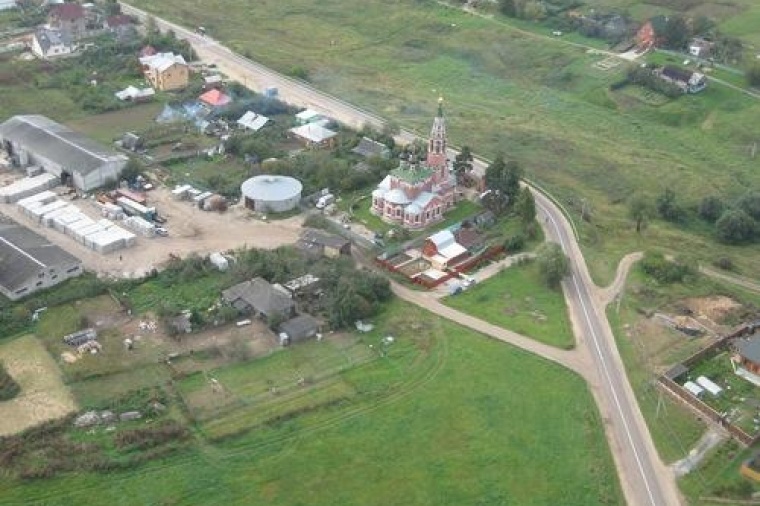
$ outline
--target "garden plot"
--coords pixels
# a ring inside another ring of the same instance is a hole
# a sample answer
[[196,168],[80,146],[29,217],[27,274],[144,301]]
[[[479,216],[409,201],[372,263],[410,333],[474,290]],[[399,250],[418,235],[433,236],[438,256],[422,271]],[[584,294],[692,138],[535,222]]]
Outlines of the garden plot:
[[26,336],[3,344],[0,348],[0,359],[5,365],[9,373],[21,387],[21,393],[13,399],[0,403],[0,436],[13,434],[46,421],[62,417],[78,409],[73,396],[62,382],[60,372],[55,362],[38,340],[32,336]]

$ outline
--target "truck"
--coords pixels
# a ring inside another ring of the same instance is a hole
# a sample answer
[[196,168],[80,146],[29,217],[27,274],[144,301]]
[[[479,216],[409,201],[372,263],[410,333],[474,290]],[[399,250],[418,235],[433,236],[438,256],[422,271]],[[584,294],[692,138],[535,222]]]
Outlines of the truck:
[[124,211],[128,216],[138,216],[149,221],[153,221],[156,215],[156,209],[153,207],[146,207],[126,197],[118,197],[116,202]]
[[335,196],[329,193],[322,196],[317,200],[316,207],[318,209],[323,209],[327,206],[335,202]]

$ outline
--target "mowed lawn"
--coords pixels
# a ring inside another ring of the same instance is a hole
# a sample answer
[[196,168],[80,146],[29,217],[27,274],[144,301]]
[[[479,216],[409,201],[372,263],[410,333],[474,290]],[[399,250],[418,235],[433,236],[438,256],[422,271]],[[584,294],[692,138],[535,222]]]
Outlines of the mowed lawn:
[[547,288],[540,279],[538,267],[534,262],[524,265],[517,265],[505,269],[495,276],[478,284],[462,293],[446,297],[443,301],[446,305],[477,317],[496,325],[525,335],[550,345],[568,349],[573,347],[575,343],[562,291]]
[[[370,505],[407,504],[453,505],[490,504],[587,506],[624,503],[598,414],[584,381],[567,370],[449,323],[397,301],[377,323],[395,334],[397,345],[417,338],[406,330],[411,322],[436,341],[428,344],[438,350],[435,367],[425,367],[426,373],[379,403],[357,401],[281,421],[215,445],[202,442],[183,453],[130,471],[76,475],[28,483],[0,481],[0,497],[8,503],[83,504],[95,498],[105,504],[165,504]],[[371,381],[364,384],[350,373],[345,377],[359,388],[371,388]]]
[[[696,205],[705,195],[716,193],[732,200],[760,183],[760,176],[747,148],[760,137],[760,102],[715,84],[697,96],[685,96],[656,107],[608,89],[624,75],[625,64],[606,72],[592,65],[606,57],[561,42],[519,34],[500,19],[483,19],[429,1],[331,0],[317,3],[306,0],[248,2],[230,0],[219,10],[204,4],[169,0],[159,4],[138,0],[137,5],[190,26],[204,25],[213,37],[286,74],[297,66],[307,71],[311,84],[426,135],[438,96],[443,94],[451,143],[471,145],[478,154],[491,156],[500,151],[524,164],[526,175],[547,187],[565,204],[577,222],[582,208],[590,209],[590,222],[582,237],[594,278],[605,284],[614,277],[614,266],[633,244],[632,231],[626,200],[636,190],[654,198],[671,186],[684,206]],[[678,251],[685,244],[707,263],[723,253],[706,227],[690,227],[688,231],[665,225],[650,227],[641,239],[645,247],[656,245]],[[745,247],[733,259],[747,273],[760,270],[760,246]]]

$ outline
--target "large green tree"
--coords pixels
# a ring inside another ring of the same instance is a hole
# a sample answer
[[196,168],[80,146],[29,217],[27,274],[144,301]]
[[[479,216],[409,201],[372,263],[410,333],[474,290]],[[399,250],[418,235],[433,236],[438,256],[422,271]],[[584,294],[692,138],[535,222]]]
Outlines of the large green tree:
[[715,232],[719,241],[730,244],[738,244],[748,242],[752,240],[756,232],[756,224],[752,217],[744,211],[740,209],[729,209],[719,218],[715,225]]
[[548,242],[541,245],[537,252],[537,261],[541,277],[548,287],[554,288],[558,287],[563,278],[569,274],[570,268],[569,260],[558,243]]
[[500,153],[486,169],[485,180],[486,187],[489,192],[484,198],[484,205],[498,215],[502,215],[508,211],[514,203],[520,191],[520,179],[522,175],[522,171],[519,165],[514,161],[505,161],[503,155]]
[[664,36],[666,40],[666,45],[670,48],[678,50],[684,49],[691,36],[691,32],[687,22],[682,16],[676,15],[668,16],[664,29]]
[[637,233],[640,233],[643,229],[651,216],[652,210],[652,206],[648,198],[642,194],[636,192],[630,199],[628,203],[629,216],[635,223],[635,228]]
[[522,188],[517,198],[515,205],[515,211],[524,225],[527,225],[533,223],[536,217],[536,204],[532,193],[527,186]]

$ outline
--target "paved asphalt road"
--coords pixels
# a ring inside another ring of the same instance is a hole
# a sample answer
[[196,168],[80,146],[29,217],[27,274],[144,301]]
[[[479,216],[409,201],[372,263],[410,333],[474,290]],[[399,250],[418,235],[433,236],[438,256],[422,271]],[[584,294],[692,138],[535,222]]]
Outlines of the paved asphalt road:
[[[632,505],[653,506],[676,505],[682,503],[672,472],[660,461],[628,380],[604,311],[604,303],[590,277],[583,257],[570,225],[558,206],[548,197],[534,189],[539,215],[549,239],[560,244],[571,260],[572,273],[563,285],[575,328],[579,351],[591,357],[593,365],[582,372],[590,386],[601,413],[622,486],[628,503]],[[302,82],[291,79],[232,52],[209,37],[204,37],[175,24],[156,18],[156,22],[161,29],[171,29],[180,37],[188,40],[204,62],[216,64],[221,72],[259,92],[272,85],[277,88],[281,99],[295,105],[312,108],[351,126],[358,127],[368,124],[378,127],[384,123],[382,118],[317,90]],[[143,17],[145,13],[126,4],[121,4],[125,13]],[[411,141],[415,136],[408,132],[401,132],[400,141]],[[435,300],[420,299],[413,302],[432,307]],[[562,353],[552,353],[551,360],[560,361]],[[487,327],[481,327],[482,332],[493,335]],[[484,162],[478,162],[478,170],[484,170]],[[576,370],[578,364],[566,364]],[[532,346],[533,351],[543,355],[536,347]]]

